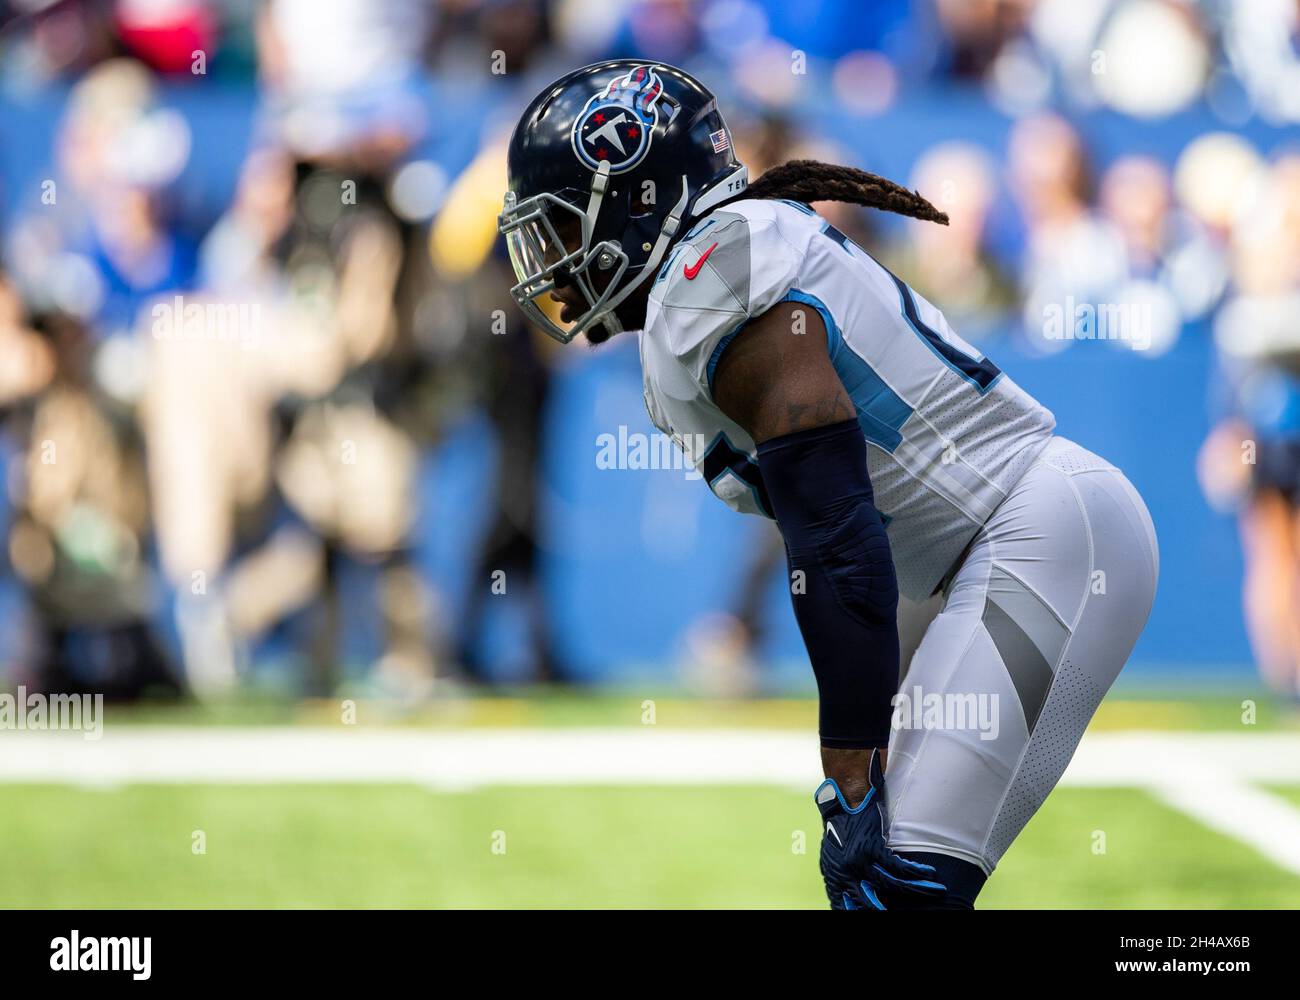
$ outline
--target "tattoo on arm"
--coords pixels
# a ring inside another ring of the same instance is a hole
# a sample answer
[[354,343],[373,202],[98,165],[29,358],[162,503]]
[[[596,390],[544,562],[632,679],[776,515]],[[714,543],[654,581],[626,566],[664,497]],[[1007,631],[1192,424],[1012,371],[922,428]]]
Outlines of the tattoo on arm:
[[844,394],[839,394],[819,399],[811,403],[804,403],[793,401],[787,402],[786,429],[781,433],[790,433],[796,430],[836,423],[851,418],[855,415],[853,408]]

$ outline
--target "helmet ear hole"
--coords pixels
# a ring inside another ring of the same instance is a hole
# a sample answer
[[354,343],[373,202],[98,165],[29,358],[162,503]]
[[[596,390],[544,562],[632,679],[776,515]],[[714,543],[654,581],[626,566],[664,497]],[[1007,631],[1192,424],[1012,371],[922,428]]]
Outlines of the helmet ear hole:
[[656,207],[656,199],[654,195],[654,184],[650,180],[642,184],[640,193],[634,192],[631,204],[631,215],[638,216],[648,214],[654,211]]

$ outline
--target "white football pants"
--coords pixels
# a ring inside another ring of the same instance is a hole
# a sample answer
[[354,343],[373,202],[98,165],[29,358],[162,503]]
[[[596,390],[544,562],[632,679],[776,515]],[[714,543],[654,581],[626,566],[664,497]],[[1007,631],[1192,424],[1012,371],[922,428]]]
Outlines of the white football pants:
[[896,702],[887,771],[890,845],[895,851],[930,850],[971,861],[989,873],[1061,777],[1099,703],[1125,663],[1150,613],[1158,574],[1158,550],[1153,524],[1138,492],[1116,468],[1071,441],[1054,437],[972,542],[906,670]]

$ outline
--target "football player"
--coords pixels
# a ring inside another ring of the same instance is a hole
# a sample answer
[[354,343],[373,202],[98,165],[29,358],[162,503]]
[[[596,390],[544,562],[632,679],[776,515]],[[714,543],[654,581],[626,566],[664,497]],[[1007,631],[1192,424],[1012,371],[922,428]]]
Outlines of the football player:
[[[833,908],[969,908],[1005,850],[1051,791],[1146,622],[1159,573],[1155,531],[1141,498],[1115,466],[1055,433],[1052,414],[955,333],[938,310],[812,210],[809,203],[836,199],[942,224],[948,219],[919,195],[863,170],[811,161],[785,162],[750,183],[712,94],[691,76],[668,65],[617,60],[578,69],[547,87],[524,112],[508,148],[509,187],[500,221],[518,280],[512,295],[534,323],[563,343],[583,333],[593,343],[639,328],[646,404],[653,423],[683,447],[714,493],[734,509],[775,519],[785,541],[794,610],[818,684],[821,755],[826,779],[814,795],[822,817],[821,869]],[[895,613],[900,593],[919,601],[941,594],[943,603],[915,653],[895,712],[900,654]],[[563,305],[556,323],[543,305],[548,298]]]

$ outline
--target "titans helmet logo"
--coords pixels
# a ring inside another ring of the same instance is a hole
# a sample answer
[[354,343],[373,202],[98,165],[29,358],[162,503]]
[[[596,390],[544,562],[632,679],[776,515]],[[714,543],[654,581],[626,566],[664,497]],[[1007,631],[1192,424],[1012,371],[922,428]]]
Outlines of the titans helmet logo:
[[573,151],[579,160],[593,171],[598,170],[601,163],[608,163],[611,175],[631,170],[643,160],[649,150],[653,131],[659,120],[658,102],[663,92],[662,80],[651,66],[637,66],[626,75],[615,79],[589,100],[575,121],[572,134]]

